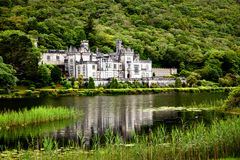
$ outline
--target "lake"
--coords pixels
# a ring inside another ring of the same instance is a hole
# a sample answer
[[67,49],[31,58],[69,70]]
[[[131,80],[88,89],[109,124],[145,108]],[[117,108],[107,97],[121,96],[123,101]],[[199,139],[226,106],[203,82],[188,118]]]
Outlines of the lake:
[[[181,106],[189,106],[193,104],[201,104],[214,103],[227,97],[227,93],[162,93],[160,94],[138,95],[103,96],[85,97],[62,97],[50,98],[50,97],[35,99],[37,98],[11,99],[1,99],[0,103],[2,111],[9,110],[20,110],[24,108],[29,108],[40,105],[63,106],[72,107],[83,112],[83,116],[75,121],[62,121],[26,127],[22,127],[8,130],[0,130],[0,147],[2,150],[8,148],[17,148],[20,144],[22,148],[27,148],[30,140],[33,145],[37,145],[46,137],[50,137],[56,139],[60,145],[65,145],[71,141],[78,143],[81,138],[84,138],[84,144],[89,145],[94,134],[103,134],[107,128],[111,128],[114,132],[123,136],[125,140],[130,139],[132,133],[135,132],[139,134],[143,132],[148,132],[149,128],[153,130],[160,125],[163,125],[169,128],[201,122],[208,124],[214,119],[223,119],[226,115],[220,112],[214,111],[184,111],[176,109]],[[160,107],[163,110],[155,110]],[[170,109],[166,109],[166,107],[170,107]]]

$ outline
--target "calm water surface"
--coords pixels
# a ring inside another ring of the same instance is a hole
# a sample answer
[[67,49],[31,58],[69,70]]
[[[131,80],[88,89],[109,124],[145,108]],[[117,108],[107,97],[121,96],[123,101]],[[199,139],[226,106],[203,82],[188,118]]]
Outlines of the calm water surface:
[[224,118],[224,114],[219,112],[211,111],[185,112],[174,110],[154,111],[155,108],[166,106],[176,107],[183,106],[188,106],[192,104],[213,103],[219,100],[227,98],[227,94],[223,93],[163,93],[161,94],[139,95],[104,96],[86,97],[65,97],[51,98],[29,99],[0,99],[0,105],[2,110],[17,110],[25,108],[29,108],[40,105],[63,106],[72,107],[83,112],[83,116],[74,122],[68,121],[57,122],[22,128],[17,128],[5,131],[0,129],[0,147],[3,148],[7,146],[9,148],[14,148],[21,143],[22,147],[29,145],[29,140],[34,139],[42,139],[45,137],[52,137],[63,143],[66,143],[70,140],[79,141],[79,137],[84,137],[86,144],[89,144],[91,137],[95,134],[100,134],[104,133],[106,129],[110,128],[122,135],[127,140],[132,132],[141,132],[151,128],[153,129],[162,124],[168,127],[202,121],[206,123],[210,123],[212,119],[219,118]]

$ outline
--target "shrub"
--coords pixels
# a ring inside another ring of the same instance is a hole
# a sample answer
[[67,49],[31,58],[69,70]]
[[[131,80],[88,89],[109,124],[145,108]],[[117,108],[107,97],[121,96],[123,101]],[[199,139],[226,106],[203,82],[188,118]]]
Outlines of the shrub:
[[90,76],[87,87],[89,89],[95,89],[95,83],[93,78],[91,77]]
[[182,83],[180,78],[178,76],[175,80],[175,87],[180,88],[178,87],[182,87]]
[[151,83],[150,87],[153,88],[159,88],[159,85],[156,83]]
[[240,88],[237,88],[232,91],[230,93],[225,103],[226,106],[230,108],[235,107],[240,107]]
[[74,89],[78,89],[79,87],[79,82],[77,81],[75,81],[73,87]]
[[64,87],[64,88],[68,89],[72,87],[72,86],[67,80],[63,80],[65,81],[61,82]]
[[32,94],[32,90],[27,90],[25,91],[26,95],[27,96],[31,96]]
[[113,88],[120,88],[119,85],[119,84],[116,78],[112,78],[111,82],[108,84],[108,88],[112,89]]
[[51,88],[55,89],[56,87],[55,83],[53,82],[51,82],[50,86],[51,84]]

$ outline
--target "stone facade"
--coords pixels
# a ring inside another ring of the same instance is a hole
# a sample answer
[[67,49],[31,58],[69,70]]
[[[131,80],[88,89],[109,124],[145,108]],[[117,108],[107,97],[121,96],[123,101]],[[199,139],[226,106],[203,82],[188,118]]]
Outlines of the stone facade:
[[109,79],[114,77],[116,78],[131,79],[135,79],[152,78],[152,61],[148,59],[149,60],[140,60],[139,55],[135,53],[132,49],[128,48],[124,48],[121,41],[117,39],[116,46],[116,52],[107,54],[102,53],[98,52],[98,50],[94,53],[90,51],[88,41],[84,40],[78,49],[71,47],[67,50],[49,50],[48,53],[43,53],[41,63],[44,64],[51,64],[61,66],[64,70],[67,76],[67,77],[71,77],[78,78],[79,75],[83,75],[83,79],[87,79],[91,77],[95,79]]
[[155,75],[155,77],[166,77],[170,76],[174,74],[177,74],[177,69],[175,68],[153,68],[152,71]]

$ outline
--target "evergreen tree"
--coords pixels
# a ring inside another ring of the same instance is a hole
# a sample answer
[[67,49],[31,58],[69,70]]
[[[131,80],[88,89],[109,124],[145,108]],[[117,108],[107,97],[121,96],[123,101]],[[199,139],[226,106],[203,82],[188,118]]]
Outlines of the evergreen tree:
[[95,89],[95,83],[93,78],[91,77],[90,76],[88,83],[88,87],[86,88],[91,89]]
[[182,87],[182,83],[180,78],[178,76],[175,80],[175,87],[177,88]]

